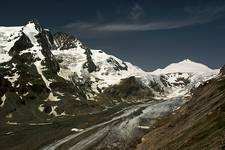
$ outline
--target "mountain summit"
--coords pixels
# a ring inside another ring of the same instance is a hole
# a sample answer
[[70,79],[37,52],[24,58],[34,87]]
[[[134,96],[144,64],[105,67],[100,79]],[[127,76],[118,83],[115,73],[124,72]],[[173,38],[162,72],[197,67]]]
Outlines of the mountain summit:
[[178,72],[183,73],[204,73],[216,71],[217,70],[214,70],[208,67],[207,66],[200,63],[195,62],[190,60],[191,59],[186,59],[182,61],[177,63],[173,63],[169,65],[163,69],[158,69],[152,72],[152,74],[159,74],[176,73]]

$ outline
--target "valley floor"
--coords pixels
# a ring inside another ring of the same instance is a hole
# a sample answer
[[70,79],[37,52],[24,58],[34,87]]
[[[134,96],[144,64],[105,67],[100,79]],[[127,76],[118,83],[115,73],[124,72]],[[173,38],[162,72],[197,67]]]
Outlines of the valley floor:
[[89,149],[135,149],[142,136],[149,131],[149,128],[153,127],[157,119],[179,108],[186,100],[182,97],[177,97],[164,100],[154,100],[133,105],[123,104],[108,109],[100,113],[77,117],[61,119],[57,121],[50,121],[39,123],[30,123],[24,124],[14,123],[10,123],[0,126],[0,141],[1,149],[24,149],[22,150],[35,149],[49,150],[58,149],[82,150]]

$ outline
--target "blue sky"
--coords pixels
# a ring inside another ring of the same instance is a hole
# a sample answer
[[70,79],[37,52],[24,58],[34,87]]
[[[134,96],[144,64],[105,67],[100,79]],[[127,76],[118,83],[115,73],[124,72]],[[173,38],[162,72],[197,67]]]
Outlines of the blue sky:
[[30,19],[37,19],[40,23],[54,32],[59,31],[69,32],[77,37],[91,48],[101,49],[107,52],[141,67],[146,70],[153,70],[159,67],[164,67],[168,64],[188,58],[195,61],[203,63],[213,68],[217,68],[225,64],[225,1],[221,0],[106,0],[66,0],[62,1],[50,0],[41,0],[37,1],[27,0],[22,0],[18,1],[1,1],[0,12],[1,14],[0,25],[22,25]]

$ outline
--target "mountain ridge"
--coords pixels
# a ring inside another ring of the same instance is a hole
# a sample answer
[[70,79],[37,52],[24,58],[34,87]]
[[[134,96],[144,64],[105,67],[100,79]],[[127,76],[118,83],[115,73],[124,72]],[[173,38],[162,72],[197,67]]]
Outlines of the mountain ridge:
[[195,62],[190,60],[191,59],[183,59],[185,60],[175,63],[173,63],[167,66],[163,69],[157,69],[151,73],[154,74],[160,74],[175,73],[179,72],[183,73],[187,72],[192,73],[203,73],[216,71],[219,72],[219,70],[217,69],[212,69],[207,66],[200,63]]
[[[47,118],[53,116],[62,116],[88,113],[92,111],[99,111],[109,106],[113,106],[119,103],[128,102],[137,102],[155,98],[160,99],[164,97],[176,96],[185,94],[190,95],[192,88],[199,85],[207,80],[216,76],[217,72],[207,75],[201,74],[194,75],[191,73],[163,75],[164,74],[157,75],[144,71],[140,68],[111,55],[107,54],[101,50],[90,49],[84,44],[72,35],[61,33],[51,34],[51,32],[43,27],[37,22],[29,21],[25,26],[13,27],[0,27],[0,61],[0,68],[2,79],[1,86],[10,83],[1,95],[1,104],[4,112],[2,117],[9,121],[5,116],[22,111],[27,113],[20,113],[20,118],[24,115],[32,118],[31,116],[42,116],[42,113],[45,113]],[[30,116],[29,111],[26,105],[31,105],[35,111]],[[86,109],[81,109],[86,105]]]

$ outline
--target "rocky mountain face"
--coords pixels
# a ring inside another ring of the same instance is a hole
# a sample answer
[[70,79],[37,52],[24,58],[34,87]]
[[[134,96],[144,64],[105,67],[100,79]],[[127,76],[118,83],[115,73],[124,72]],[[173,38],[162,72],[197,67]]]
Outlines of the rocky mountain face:
[[138,150],[142,150],[169,149],[174,149],[172,150],[181,149],[216,149],[221,150],[225,148],[225,110],[225,88],[224,67],[220,70],[220,75],[206,82],[195,89],[191,100],[178,110],[172,114],[159,120],[156,126],[147,134],[142,138],[142,143],[138,145]]
[[220,69],[220,73],[222,76],[225,75],[225,65]]
[[147,99],[177,96],[178,95],[190,94],[191,89],[198,86],[210,78],[215,77],[218,72],[210,69],[198,64],[196,65],[203,68],[201,73],[191,72],[183,72],[179,70],[175,72],[166,71],[168,72],[152,73],[146,72],[128,62],[125,62],[100,50],[94,50],[89,48],[73,36],[65,33],[57,33],[53,35],[50,31],[44,28],[37,22],[30,21],[25,26],[15,27],[0,27],[0,113],[0,117],[2,122],[21,120],[25,121],[35,119],[41,120],[53,117],[77,115],[85,114],[102,110],[106,107],[121,103],[127,102],[131,103],[143,101]]
[[45,118],[49,116],[62,116],[67,114],[86,113],[82,107],[92,110],[92,108],[86,107],[87,103],[86,95],[83,92],[82,87],[76,86],[71,82],[69,82],[58,75],[60,69],[59,64],[55,57],[50,50],[58,48],[51,33],[36,22],[30,22],[23,27],[5,28],[6,27],[0,28],[1,38],[0,42],[2,45],[0,50],[2,54],[2,62],[0,63],[1,85],[1,106],[0,113],[1,117],[1,121],[8,120],[12,121],[15,119],[30,120],[39,118]]

